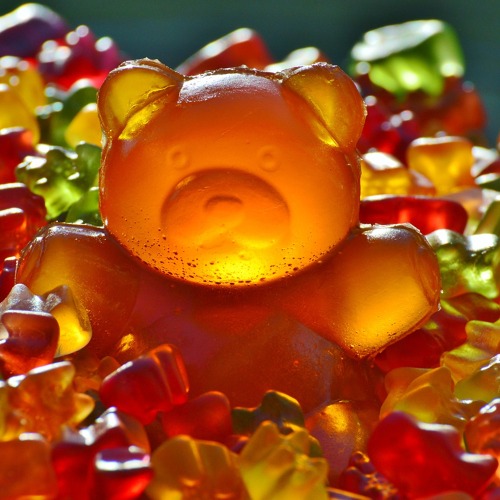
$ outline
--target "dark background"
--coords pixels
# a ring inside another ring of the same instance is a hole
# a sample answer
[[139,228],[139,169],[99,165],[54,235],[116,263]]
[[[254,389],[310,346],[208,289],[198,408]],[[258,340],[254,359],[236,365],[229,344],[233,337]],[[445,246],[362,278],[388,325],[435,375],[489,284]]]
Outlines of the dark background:
[[[60,13],[73,28],[82,23],[88,25],[97,37],[110,36],[130,58],[146,57],[159,59],[164,63],[174,67],[205,44],[237,28],[245,26],[257,30],[265,39],[272,54],[278,60],[294,49],[311,45],[317,46],[330,57],[333,62],[345,68],[350,49],[365,31],[385,25],[417,19],[436,18],[449,22],[458,33],[466,59],[466,77],[474,83],[480,92],[488,112],[489,122],[488,135],[492,145],[500,130],[500,0],[494,0],[262,0],[250,1],[228,0],[186,0],[182,1],[164,0],[48,0],[43,3]],[[0,15],[8,12],[24,2],[0,0]]]

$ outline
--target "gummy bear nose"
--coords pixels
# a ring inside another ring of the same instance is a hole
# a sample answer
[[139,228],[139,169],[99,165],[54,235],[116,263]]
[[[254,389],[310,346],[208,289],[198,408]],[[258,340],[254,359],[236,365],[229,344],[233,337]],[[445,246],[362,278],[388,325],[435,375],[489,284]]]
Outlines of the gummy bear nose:
[[242,221],[244,217],[244,202],[239,198],[235,196],[225,195],[214,195],[205,203],[204,208],[207,218],[211,220],[213,224],[230,227],[232,228],[238,226]]

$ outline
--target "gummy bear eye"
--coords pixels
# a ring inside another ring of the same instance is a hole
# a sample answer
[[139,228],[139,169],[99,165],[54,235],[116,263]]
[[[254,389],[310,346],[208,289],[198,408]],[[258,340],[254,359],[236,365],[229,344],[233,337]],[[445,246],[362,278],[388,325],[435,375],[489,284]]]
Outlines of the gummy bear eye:
[[166,155],[167,168],[171,168],[177,170],[181,170],[187,168],[189,165],[190,159],[188,153],[180,146],[175,146],[167,150]]
[[263,146],[258,153],[259,157],[259,166],[265,171],[269,172],[273,172],[277,170],[280,166],[280,162],[278,157],[278,153],[273,146]]

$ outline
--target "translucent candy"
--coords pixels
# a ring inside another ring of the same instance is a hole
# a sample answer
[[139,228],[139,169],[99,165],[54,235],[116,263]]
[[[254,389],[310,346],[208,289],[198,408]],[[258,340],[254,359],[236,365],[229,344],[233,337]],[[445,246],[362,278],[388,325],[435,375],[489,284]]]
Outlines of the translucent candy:
[[50,445],[41,435],[34,433],[23,433],[16,439],[0,442],[0,486],[2,497],[7,499],[34,498],[42,500],[49,500],[57,497],[57,489],[56,476],[52,466]]
[[48,218],[53,219],[65,212],[75,203],[92,187],[98,183],[98,173],[100,162],[101,150],[98,146],[84,143],[76,146],[76,150],[72,151],[53,146],[47,147],[42,157],[28,157],[16,168],[16,176],[19,181],[27,185],[31,191],[44,198],[47,211]]
[[448,24],[438,20],[417,20],[395,25],[387,26],[365,33],[362,40],[355,45],[351,52],[353,70],[354,74],[367,74],[373,83],[400,97],[404,96],[409,92],[420,90],[434,96],[441,94],[444,87],[444,79],[451,76],[460,77],[464,74],[463,54],[455,32]]
[[272,498],[283,500],[294,496],[307,500],[326,499],[327,495],[325,485],[327,470],[327,462],[321,458],[309,458],[310,440],[306,429],[297,429],[284,437],[273,422],[263,422],[245,446],[240,454],[239,465],[242,476],[251,498],[259,499]]
[[[123,65],[109,75],[99,94],[99,105],[106,140],[101,181],[101,209],[105,225],[121,244],[140,260],[166,274],[196,283],[235,286],[283,277],[324,257],[352,228],[357,218],[359,169],[353,154],[362,127],[365,111],[358,92],[350,79],[337,67],[319,64],[274,74],[242,69],[222,70],[218,73],[188,79],[157,62],[144,60]],[[155,88],[163,89],[149,105],[140,105]],[[164,156],[155,153],[173,133],[174,141],[170,139]],[[237,123],[228,136],[225,132],[228,122]],[[253,113],[245,120],[232,118],[246,115],[251,107]],[[163,170],[162,183],[156,182],[156,175]],[[314,236],[309,222],[315,219]],[[314,156],[303,154],[312,149],[316,152]],[[132,114],[128,108],[138,103]],[[132,167],[141,164],[140,171]],[[131,209],[139,204],[141,210]]]
[[407,152],[407,158],[408,168],[420,173],[430,180],[436,188],[437,194],[441,195],[446,194],[475,185],[471,172],[474,161],[472,151],[473,143],[462,137],[452,137],[447,136],[432,138],[420,138],[413,141],[409,146]]
[[379,422],[368,442],[368,455],[376,469],[398,488],[402,495],[412,498],[419,498],[457,490],[474,496],[485,487],[495,472],[498,463],[493,456],[465,452],[461,446],[459,434],[454,427],[447,425],[423,423],[402,412],[393,412]]
[[40,138],[40,128],[33,110],[31,110],[23,99],[19,96],[18,92],[11,87],[3,83],[0,83],[0,108],[2,112],[0,116],[0,129],[19,128],[23,128],[29,130],[33,137],[33,141],[36,145]]
[[455,381],[458,381],[472,375],[472,373],[488,363],[493,356],[500,352],[499,326],[496,322],[492,323],[484,321],[471,321],[467,323],[466,330],[467,337],[466,342],[443,354],[441,363],[450,369]]
[[178,436],[163,442],[153,453],[151,462],[154,470],[154,476],[146,491],[148,498],[159,500],[170,497],[182,499],[197,498],[225,498],[229,500],[237,500],[248,498],[238,467],[238,457],[221,444],[208,441],[198,441],[185,436]]
[[[474,453],[487,453],[493,456],[500,460],[500,399],[496,398],[482,408],[466,425],[464,436],[467,448]],[[500,483],[500,466],[496,472],[496,484]]]
[[0,381],[0,398],[2,402],[0,406],[0,440],[5,441],[15,438],[26,432],[33,432],[41,434],[47,439],[51,441],[59,438],[64,427],[74,427],[84,420],[91,412],[94,406],[94,402],[91,397],[74,391],[72,384],[74,373],[74,367],[66,360],[30,370],[27,374],[9,378],[6,382]]
[[448,229],[460,233],[464,232],[468,219],[468,214],[461,204],[452,200],[441,198],[418,196],[401,196],[382,195],[367,197],[360,202],[360,222],[370,224],[385,224],[410,223],[416,227],[424,234],[428,234],[439,229]]
[[[45,347],[53,355],[61,356],[77,351],[86,345],[90,340],[92,332],[88,317],[87,312],[75,299],[69,288],[64,285],[58,287],[41,296],[35,295],[24,284],[16,284],[5,299],[0,305],[1,318],[5,313],[10,315],[9,325],[13,328],[21,355],[24,335],[22,325],[25,319],[27,328],[31,323],[35,327],[38,313],[42,331],[48,328]],[[33,348],[37,350],[43,349],[44,342],[35,335]],[[27,335],[25,349],[29,350],[29,336]],[[57,324],[53,325],[47,315],[51,316]],[[50,349],[57,346],[55,353]],[[20,314],[14,315],[17,310]],[[23,316],[22,313],[30,313]],[[51,346],[54,341],[55,346]]]
[[455,392],[458,398],[472,400],[480,400],[488,403],[494,399],[500,397],[500,353],[490,359],[489,362],[482,366],[468,377],[458,381],[455,388]]
[[490,299],[498,297],[499,292],[498,285],[499,247],[499,238],[492,234],[463,235],[446,229],[441,229],[427,235],[427,239],[436,253],[438,260],[442,277],[443,297],[447,298],[456,296],[468,292],[479,293]]
[[114,407],[136,418],[144,424],[150,424],[159,412],[169,411],[172,407],[186,402],[189,385],[185,368],[180,352],[173,346],[164,344],[138,358],[123,365],[116,371],[107,376],[103,381],[100,390],[100,398],[107,407]]
[[46,104],[47,100],[45,93],[45,83],[39,73],[32,64],[25,60],[11,56],[5,56],[0,58],[0,83],[10,86],[21,98],[25,103],[28,109],[35,115],[38,107]]
[[377,151],[364,153],[361,163],[361,199],[377,195],[431,195],[435,194],[435,188],[431,182],[424,176],[416,171],[410,170],[392,155]]
[[70,146],[74,148],[81,142],[90,143],[101,147],[101,138],[102,134],[97,112],[97,105],[94,103],[89,103],[78,112],[68,126],[65,133],[65,140]]
[[[57,477],[59,494],[69,498],[85,500],[92,493],[98,496],[106,492],[110,495],[115,488],[115,494],[120,491],[125,492],[129,485],[134,492],[138,487],[144,489],[152,475],[147,454],[151,451],[145,429],[134,419],[114,409],[106,411],[96,419],[93,425],[79,429],[78,431],[66,429],[57,442],[53,444],[52,460]],[[127,462],[131,474],[127,474]],[[106,463],[110,466],[106,471]],[[100,492],[99,487],[103,488]]]
[[385,376],[385,383],[388,394],[380,410],[381,419],[393,411],[403,411],[415,417],[421,422],[445,424],[452,425],[461,431],[469,417],[479,408],[458,400],[454,393],[454,383],[449,370],[443,366],[430,370],[405,367],[404,368],[394,369]]
[[229,437],[233,434],[233,428],[231,416],[231,408],[228,398],[221,392],[211,391],[189,400],[183,404],[175,406],[161,415],[161,421],[163,430],[168,437],[184,434],[196,439],[215,441],[224,443],[229,441]]
[[0,246],[0,261],[10,257],[19,257],[22,250],[33,237],[40,228],[46,225],[46,210],[43,199],[30,191],[24,184],[19,183],[0,184],[0,229],[1,233]]

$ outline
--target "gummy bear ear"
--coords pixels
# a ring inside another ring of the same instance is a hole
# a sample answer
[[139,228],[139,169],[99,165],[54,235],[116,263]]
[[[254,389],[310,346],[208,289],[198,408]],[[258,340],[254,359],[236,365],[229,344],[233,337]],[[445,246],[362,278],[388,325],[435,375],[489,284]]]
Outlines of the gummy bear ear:
[[283,71],[282,85],[290,89],[307,101],[314,112],[320,119],[337,144],[342,149],[354,149],[361,135],[366,115],[366,107],[358,90],[352,79],[337,66],[325,63],[318,63],[308,66],[304,66]]
[[119,134],[125,127],[130,117],[145,107],[154,100],[158,98],[159,94],[168,93],[175,90],[179,91],[182,86],[184,79],[182,75],[169,68],[158,61],[146,59],[128,61],[111,71],[99,90],[98,99],[99,114],[103,130],[107,136],[114,136]]

